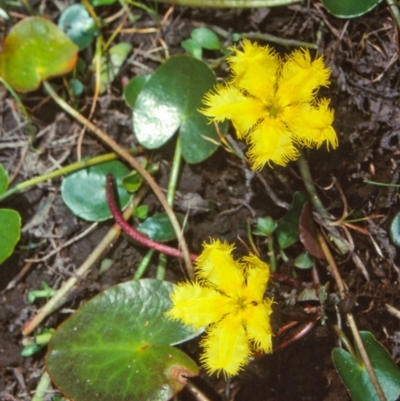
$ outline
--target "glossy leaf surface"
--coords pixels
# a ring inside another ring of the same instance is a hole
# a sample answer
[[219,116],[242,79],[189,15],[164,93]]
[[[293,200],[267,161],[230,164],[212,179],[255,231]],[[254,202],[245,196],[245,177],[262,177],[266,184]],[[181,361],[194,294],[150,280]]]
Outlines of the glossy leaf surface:
[[[189,163],[199,163],[211,155],[217,148],[220,141],[214,125],[209,123],[208,119],[197,110],[203,106],[202,101],[204,94],[216,84],[216,79],[213,73],[205,63],[190,56],[181,55],[172,57],[159,67],[140,92],[136,100],[133,115],[134,130],[138,140],[143,146],[149,149],[155,149],[161,147],[179,130],[183,158]],[[226,127],[226,123],[220,127]]]
[[328,11],[337,17],[342,18],[352,18],[363,15],[373,9],[376,5],[383,0],[322,0],[323,4]]
[[146,279],[119,284],[105,291],[88,302],[58,328],[51,341],[46,359],[47,369],[53,381],[67,397],[79,401],[107,401],[111,400],[130,401],[165,401],[181,390],[185,383],[185,376],[190,377],[198,374],[198,369],[195,363],[181,351],[171,346],[192,338],[197,334],[187,327],[166,318],[164,313],[171,308],[170,294],[173,284],[153,279]]
[[[335,348],[332,352],[332,360],[341,378],[348,390],[353,401],[363,401],[367,400],[374,401],[379,399],[371,382],[365,366],[360,360],[357,360],[345,350],[340,348]],[[393,401],[397,400],[400,394],[400,371],[386,350],[373,336],[370,332],[360,332],[361,337],[383,391],[386,397],[387,401]]]
[[119,161],[111,161],[77,171],[65,177],[62,183],[61,188],[62,199],[71,211],[77,216],[88,221],[102,221],[111,218],[112,216],[107,203],[106,196],[106,177],[108,173],[112,173],[116,180],[116,184],[120,208],[124,209],[128,204],[131,199],[131,195],[123,188],[122,181],[123,177],[129,173],[129,168]]
[[78,48],[56,25],[44,18],[40,17],[29,17],[16,24],[4,40],[3,50],[0,56],[0,76],[13,88],[18,91],[25,92],[32,91],[38,88],[43,80],[70,72],[74,68],[77,58]]

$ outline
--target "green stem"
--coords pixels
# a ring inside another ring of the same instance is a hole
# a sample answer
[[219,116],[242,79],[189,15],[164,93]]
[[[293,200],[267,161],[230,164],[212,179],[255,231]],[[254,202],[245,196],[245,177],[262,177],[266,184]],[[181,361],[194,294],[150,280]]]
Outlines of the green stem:
[[42,375],[36,388],[36,390],[34,396],[32,397],[32,401],[44,401],[49,389],[51,385],[51,381],[49,376],[47,372],[45,370]]
[[146,270],[155,251],[154,249],[149,249],[146,254],[141,261],[134,275],[133,280],[138,280],[142,278]]
[[[108,154],[97,156],[89,159],[85,159],[49,173],[38,176],[25,181],[16,185],[9,189],[4,193],[0,195],[0,201],[1,201],[12,195],[16,193],[24,190],[30,187],[46,181],[78,170],[109,161],[118,159],[120,157],[115,153],[108,153]],[[134,155],[140,152],[143,148],[136,148],[128,150],[129,153]]]
[[386,0],[387,3],[390,11],[397,24],[398,28],[399,30],[400,28],[400,13],[398,8],[394,0]]
[[158,0],[158,2],[163,3],[181,6],[204,7],[227,8],[246,8],[269,7],[273,7],[294,4],[303,0]]
[[[180,172],[182,160],[182,155],[181,142],[178,136],[176,143],[174,156],[172,165],[168,187],[167,194],[167,200],[172,209],[174,204],[174,200]],[[167,256],[164,254],[160,254],[157,268],[156,277],[157,279],[162,280],[165,278],[167,262]]]
[[180,246],[185,264],[187,273],[190,279],[194,279],[194,272],[189,251],[178,220],[175,214],[168,203],[162,191],[153,178],[140,164],[137,160],[133,157],[113,139],[106,133],[100,129],[90,121],[74,109],[56,93],[48,82],[44,81],[43,84],[48,93],[59,106],[74,118],[84,125],[104,143],[112,149],[141,174],[143,178],[148,184],[164,208],[170,220]]

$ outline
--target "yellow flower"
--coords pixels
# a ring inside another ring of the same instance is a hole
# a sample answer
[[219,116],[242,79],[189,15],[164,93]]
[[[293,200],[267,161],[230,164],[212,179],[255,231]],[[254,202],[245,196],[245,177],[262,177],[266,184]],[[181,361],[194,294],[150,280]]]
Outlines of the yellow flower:
[[265,288],[269,278],[269,266],[252,254],[237,261],[231,256],[234,246],[216,240],[208,244],[203,244],[204,249],[196,262],[196,274],[199,282],[178,283],[175,287],[171,296],[173,307],[167,314],[172,320],[182,320],[184,324],[191,326],[196,329],[207,326],[206,337],[200,344],[205,348],[201,360],[209,374],[224,372],[226,378],[235,375],[247,363],[252,350],[261,351],[269,353],[272,349],[272,334],[269,317],[272,311],[271,306],[272,300],[263,300]]
[[253,169],[260,169],[267,163],[273,162],[284,166],[290,161],[298,158],[299,154],[298,146],[319,147],[325,142],[333,148],[337,147],[338,143],[336,134],[332,126],[333,112],[329,107],[329,99],[316,100],[316,95],[320,86],[328,86],[330,70],[324,66],[322,56],[312,61],[308,49],[295,50],[283,60],[268,46],[262,46],[245,39],[242,44],[243,51],[233,48],[234,54],[227,59],[234,77],[226,84],[216,86],[215,90],[206,94],[203,101],[207,108],[199,110],[213,121],[220,122],[230,118],[235,128],[239,139],[243,138],[250,146],[248,154]]

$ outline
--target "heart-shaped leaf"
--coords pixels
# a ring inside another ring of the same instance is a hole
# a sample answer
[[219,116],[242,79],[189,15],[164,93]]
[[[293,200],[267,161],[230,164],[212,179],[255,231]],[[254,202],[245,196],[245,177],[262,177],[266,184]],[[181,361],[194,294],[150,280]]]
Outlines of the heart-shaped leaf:
[[74,4],[66,8],[61,15],[59,20],[58,25],[75,44],[78,45],[80,50],[84,49],[92,42],[94,38],[99,32],[95,22],[84,5],[79,3],[78,4]]
[[62,199],[70,210],[77,216],[88,221],[101,221],[109,219],[112,215],[109,209],[106,198],[106,178],[107,174],[112,173],[116,180],[116,185],[121,209],[125,208],[131,200],[132,196],[129,192],[125,190],[122,184],[123,177],[128,174],[130,170],[121,162],[115,160],[77,171],[65,177],[62,183],[61,188]]
[[[148,218],[137,227],[137,230],[144,234],[154,241],[163,242],[167,242],[176,239],[176,235],[175,231],[172,226],[169,218],[166,213],[159,213]],[[175,214],[181,226],[183,226],[185,219],[184,215],[179,214]],[[185,229],[188,229],[187,225],[185,225]]]
[[52,77],[65,74],[71,71],[74,67],[77,60],[78,48],[55,24],[41,17],[29,17],[16,24],[4,40],[2,53],[0,55],[0,75],[13,89],[23,92],[33,91],[39,87],[42,80]]
[[[348,390],[353,401],[362,401],[369,400],[374,401],[379,399],[369,377],[366,367],[361,361],[356,359],[346,351],[340,348],[334,348],[332,352],[332,360],[341,378]],[[370,332],[359,332],[379,382],[386,397],[387,401],[393,401],[397,400],[400,394],[400,371],[386,350],[373,336]]]
[[0,263],[7,259],[13,252],[16,245],[20,238],[21,223],[21,219],[19,213],[14,210],[8,209],[0,209]]
[[328,11],[337,17],[342,18],[352,18],[360,16],[368,12],[373,9],[376,5],[383,0],[322,0],[323,4]]
[[[140,92],[136,100],[133,115],[134,130],[138,140],[143,146],[149,149],[159,148],[169,140],[179,128],[179,136],[181,143],[183,158],[189,163],[199,163],[211,155],[217,148],[220,141],[216,128],[197,110],[202,107],[202,101],[204,94],[216,84],[216,79],[210,68],[203,62],[187,55],[179,55],[170,58],[159,67]],[[221,126],[222,132],[227,128],[227,124]]]
[[287,214],[278,222],[278,225],[275,231],[280,248],[284,249],[288,247],[299,240],[299,222],[301,213],[303,206],[307,199],[306,193],[298,191],[294,193],[293,200],[291,207]]
[[187,340],[197,335],[193,330],[176,321],[169,320],[164,313],[171,308],[170,294],[173,284],[153,279],[145,279],[120,284],[105,291],[88,302],[58,328],[51,341],[46,359],[47,369],[53,381],[67,397],[76,401],[107,401],[111,400],[128,401],[166,401],[185,386],[186,378],[198,374],[198,367],[185,353],[171,346]]

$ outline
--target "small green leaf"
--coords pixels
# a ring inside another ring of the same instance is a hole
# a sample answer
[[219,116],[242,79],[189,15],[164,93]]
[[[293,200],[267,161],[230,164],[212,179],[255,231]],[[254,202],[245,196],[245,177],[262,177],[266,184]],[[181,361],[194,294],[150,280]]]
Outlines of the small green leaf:
[[84,87],[81,81],[75,78],[72,78],[69,82],[71,91],[74,96],[78,96],[82,94],[84,89]]
[[9,183],[9,179],[7,171],[4,168],[2,164],[0,164],[0,195],[2,195],[7,190]]
[[299,240],[299,221],[301,213],[303,206],[307,199],[306,193],[298,191],[294,193],[292,206],[286,215],[278,222],[278,226],[275,231],[279,245],[283,250]]
[[129,192],[132,193],[136,192],[140,187],[143,181],[143,179],[141,175],[136,171],[132,171],[127,174],[127,175],[123,177],[122,182],[123,187]]
[[[179,130],[183,158],[189,163],[198,163],[209,157],[218,147],[220,140],[214,125],[209,123],[208,119],[197,110],[203,106],[202,101],[204,94],[216,84],[216,79],[210,68],[203,62],[187,55],[178,55],[170,58],[159,67],[138,95],[133,112],[134,131],[139,142],[148,149],[155,149],[160,147],[164,144]],[[220,128],[222,133],[226,131],[227,124],[222,124]]]
[[170,294],[173,284],[153,279],[145,279],[120,284],[109,289],[89,301],[59,327],[50,342],[46,362],[48,372],[54,382],[67,397],[76,401],[107,401],[111,400],[128,401],[167,401],[185,385],[185,377],[197,375],[198,369],[195,363],[181,351],[171,346],[195,337],[198,333],[178,322],[169,320],[164,313],[171,308]]
[[123,92],[123,96],[126,103],[133,109],[135,105],[135,103],[140,92],[151,77],[151,75],[140,75],[130,80],[125,86]]
[[84,5],[79,3],[78,4],[74,4],[66,8],[61,15],[59,20],[58,25],[73,42],[82,50],[86,48],[92,42],[94,38],[99,32],[95,22]]
[[258,218],[257,220],[257,224],[256,229],[254,232],[255,235],[266,236],[271,236],[277,227],[279,225],[270,217],[268,216],[264,218]]
[[[100,79],[100,93],[104,93],[109,85],[115,78],[119,72],[120,69],[132,49],[132,45],[126,42],[122,42],[110,48],[108,55],[103,55],[101,63],[102,69]],[[93,62],[95,63],[95,59]]]
[[5,209],[0,209],[0,263],[3,263],[13,252],[16,245],[20,238],[21,222],[21,218],[18,212],[14,210],[3,208]]
[[194,57],[197,59],[202,60],[202,46],[195,40],[191,38],[183,41],[181,43],[182,48],[192,55]]
[[191,34],[191,38],[201,45],[201,47],[209,50],[216,50],[220,49],[221,45],[218,37],[214,32],[209,29],[204,27],[200,27],[193,30]]
[[78,48],[56,25],[44,18],[40,17],[28,17],[15,25],[5,39],[3,45],[3,50],[0,56],[0,76],[12,87],[17,91],[26,92],[36,90],[40,85],[41,81],[56,76],[65,74],[71,71],[74,67],[77,60]]
[[[160,242],[167,242],[176,239],[175,231],[172,226],[169,218],[166,213],[160,213],[148,218],[137,227],[137,230],[149,237],[151,239]],[[181,226],[183,225],[185,218],[182,214],[175,214]],[[188,228],[186,224],[185,229]]]
[[296,257],[294,263],[297,268],[302,269],[309,269],[313,266],[315,265],[315,258],[305,251]]
[[400,247],[400,213],[397,213],[392,222],[390,226],[390,235],[393,242],[396,246]]
[[72,212],[77,216],[88,221],[103,221],[113,217],[109,209],[106,198],[106,177],[108,173],[112,173],[115,177],[119,200],[121,209],[125,209],[132,197],[123,187],[121,182],[123,177],[128,174],[130,170],[122,163],[118,161],[110,161],[75,172],[65,177],[61,186],[61,193],[63,201]]
[[147,218],[149,209],[148,205],[140,205],[134,209],[134,217],[135,215],[138,219],[143,220]]
[[383,0],[322,0],[324,7],[331,13],[337,17],[342,18],[352,18],[360,16],[368,12],[373,9],[376,5]]
[[[365,366],[360,360],[357,360],[345,350],[340,348],[334,348],[332,352],[332,360],[343,382],[347,388],[353,401],[377,400],[379,399],[371,382]],[[386,350],[373,336],[370,332],[359,332],[379,382],[386,397],[387,401],[396,401],[400,394],[400,371]]]

